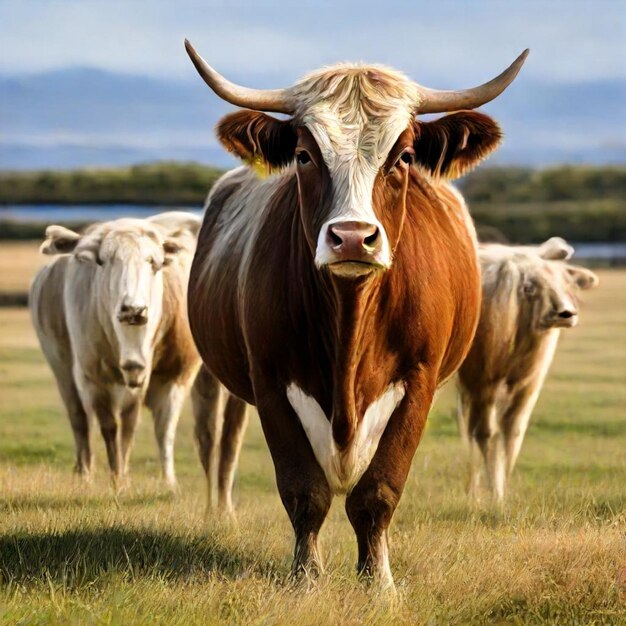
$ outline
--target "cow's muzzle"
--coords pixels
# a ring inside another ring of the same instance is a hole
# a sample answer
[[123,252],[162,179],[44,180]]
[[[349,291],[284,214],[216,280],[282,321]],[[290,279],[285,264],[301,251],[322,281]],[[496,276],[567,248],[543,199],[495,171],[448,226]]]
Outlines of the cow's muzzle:
[[146,368],[144,364],[134,360],[127,360],[120,365],[125,385],[131,388],[137,388],[142,386],[145,381]]
[[554,312],[553,319],[553,326],[560,328],[570,328],[576,326],[578,322],[578,314],[576,309],[572,308],[564,308]]
[[385,236],[380,227],[376,224],[360,221],[338,221],[324,225],[317,252],[316,259],[317,265],[327,265],[332,273],[343,276],[357,276],[388,267],[390,262],[385,253]]

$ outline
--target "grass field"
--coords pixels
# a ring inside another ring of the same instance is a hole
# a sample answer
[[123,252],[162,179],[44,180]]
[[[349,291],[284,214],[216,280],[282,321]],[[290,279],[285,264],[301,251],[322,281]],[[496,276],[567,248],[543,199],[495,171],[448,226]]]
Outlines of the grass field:
[[[189,407],[181,419],[176,457],[182,493],[177,499],[167,494],[157,479],[156,447],[148,414],[140,426],[132,459],[132,485],[117,498],[109,487],[101,438],[96,432],[97,477],[88,485],[71,475],[74,442],[51,376],[41,355],[25,309],[0,309],[0,624],[301,624],[482,624],[625,624],[626,612],[626,271],[603,271],[599,289],[586,294],[580,327],[564,333],[555,363],[534,416],[504,510],[469,508],[464,495],[465,455],[457,434],[452,389],[443,390],[433,411],[390,533],[391,562],[399,592],[395,600],[366,591],[355,579],[356,544],[340,499],[336,500],[320,537],[328,572],[309,590],[291,587],[288,577],[293,537],[275,487],[271,463],[257,418],[251,419],[236,485],[237,523],[203,518],[205,486],[193,442]],[[24,289],[37,260],[33,243],[17,250],[0,243],[0,285]]]

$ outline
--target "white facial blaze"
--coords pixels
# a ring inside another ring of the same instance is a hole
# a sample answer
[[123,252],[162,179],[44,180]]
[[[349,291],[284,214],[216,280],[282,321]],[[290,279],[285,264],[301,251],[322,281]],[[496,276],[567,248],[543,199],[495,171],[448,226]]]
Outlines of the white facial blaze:
[[[163,277],[161,271],[155,273],[147,258],[149,254],[142,246],[130,245],[126,246],[122,243],[115,258],[102,269],[108,273],[108,288],[107,292],[108,312],[119,347],[119,364],[134,362],[144,366],[148,372],[151,362],[153,341],[161,319],[163,294]],[[147,323],[142,325],[130,324],[118,318],[123,306],[139,309],[146,306]]]
[[389,385],[383,394],[368,407],[358,427],[354,438],[345,451],[339,451],[332,435],[332,425],[316,400],[307,394],[294,383],[287,386],[287,397],[292,407],[300,419],[317,461],[324,472],[330,487],[334,493],[347,493],[353,488],[370,465],[391,415],[405,395],[405,386],[403,382],[397,382]]
[[327,232],[329,227],[335,223],[350,221],[361,222],[377,226],[382,237],[382,246],[379,259],[383,267],[389,267],[391,263],[391,252],[388,238],[383,226],[378,219],[374,211],[372,198],[374,185],[378,169],[359,158],[352,160],[347,158],[329,168],[333,182],[333,190],[335,201],[330,217],[323,225],[319,234],[315,260],[316,266],[321,266],[331,262],[333,257],[331,249],[327,244]]
[[149,367],[152,353],[152,347],[153,339],[161,317],[162,309],[163,285],[161,276],[154,276],[148,265],[149,276],[142,271],[142,279],[137,292],[136,306],[147,305],[147,323],[143,325],[130,325],[119,321],[116,314],[113,319],[120,348],[120,364],[130,361],[135,361]]
[[327,243],[327,231],[330,224],[345,221],[356,221],[378,226],[382,240],[382,245],[377,262],[386,267],[391,266],[391,251],[386,233],[374,211],[372,194],[376,177],[401,133],[409,126],[419,102],[419,95],[414,84],[400,73],[381,67],[340,66],[331,70],[322,70],[305,77],[297,86],[295,91],[299,105],[296,117],[310,130],[316,141],[332,179],[334,204],[329,218],[320,231],[315,262],[319,266],[332,261],[333,255]]

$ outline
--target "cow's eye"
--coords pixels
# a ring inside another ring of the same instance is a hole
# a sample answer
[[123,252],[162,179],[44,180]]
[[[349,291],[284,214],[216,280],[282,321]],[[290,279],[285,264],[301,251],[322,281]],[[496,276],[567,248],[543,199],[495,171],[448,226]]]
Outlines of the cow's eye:
[[305,165],[311,162],[311,158],[309,154],[306,150],[300,150],[296,155],[296,159],[298,164],[301,165]]
[[415,157],[415,152],[411,149],[405,149],[400,155],[396,162],[396,166],[403,164],[409,165],[409,166],[413,165]]

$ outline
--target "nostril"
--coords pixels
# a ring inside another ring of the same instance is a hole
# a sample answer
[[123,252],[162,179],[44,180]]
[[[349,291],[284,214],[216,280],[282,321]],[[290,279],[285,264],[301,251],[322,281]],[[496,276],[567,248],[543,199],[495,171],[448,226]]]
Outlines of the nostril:
[[558,317],[559,317],[563,319],[569,319],[575,316],[578,313],[575,311],[568,310],[564,310],[558,313]]
[[343,243],[343,239],[335,230],[332,226],[328,229],[328,233],[330,241],[333,246],[339,246]]
[[375,227],[373,233],[363,238],[363,244],[369,247],[373,247],[376,243],[378,239],[379,235],[379,231],[378,227]]
[[119,310],[118,317],[119,321],[131,325],[144,325],[147,321],[148,313],[148,306],[121,305]]

